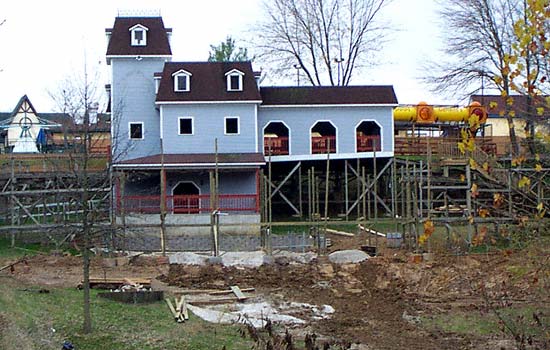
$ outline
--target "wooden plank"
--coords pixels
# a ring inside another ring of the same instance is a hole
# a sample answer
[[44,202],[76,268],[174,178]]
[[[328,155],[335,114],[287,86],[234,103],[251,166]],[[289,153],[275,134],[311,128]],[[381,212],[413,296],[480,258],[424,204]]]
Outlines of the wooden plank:
[[355,237],[355,234],[346,232],[339,231],[327,228],[326,231],[328,233],[341,236],[348,237]]
[[1,268],[0,267],[0,271],[2,271],[6,269],[11,268],[17,264],[27,261],[26,260],[25,258],[22,259],[20,259]]
[[[233,303],[238,300],[234,298],[223,298],[219,299],[215,299],[199,301],[194,301],[188,303],[196,306],[205,305],[209,305],[224,304]],[[239,301],[243,301],[249,298],[245,297],[245,299]]]
[[237,297],[238,301],[242,301],[247,299],[246,298],[244,294],[242,292],[238,286],[230,286],[230,287],[232,291],[235,295]]
[[177,313],[170,299],[169,298],[165,298],[165,300],[170,310],[173,315],[173,317],[177,319],[178,317]]
[[[214,291],[209,292],[210,295],[221,295],[234,293],[232,289],[228,290]],[[242,292],[251,292],[255,291],[255,288],[244,288],[239,290]]]
[[186,300],[184,295],[182,295],[181,298],[180,303],[181,307],[181,311],[183,315],[185,321],[189,319],[189,317]]

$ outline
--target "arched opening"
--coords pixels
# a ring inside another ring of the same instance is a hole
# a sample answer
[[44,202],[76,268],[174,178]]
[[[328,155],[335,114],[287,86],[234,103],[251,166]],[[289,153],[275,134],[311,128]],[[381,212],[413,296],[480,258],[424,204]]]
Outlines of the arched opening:
[[269,155],[271,150],[271,155],[275,156],[278,155],[289,155],[289,128],[282,122],[269,122],[264,129],[264,154]]
[[313,126],[311,130],[311,148],[312,154],[321,154],[329,152],[330,153],[336,153],[336,145],[337,141],[336,136],[336,129],[334,125],[330,122],[326,121],[320,121]]
[[376,122],[372,121],[362,121],[356,128],[356,152],[366,152],[381,151],[381,131],[380,127]]
[[200,190],[198,186],[193,182],[188,181],[184,181],[177,184],[173,189],[173,210],[175,214],[184,214],[199,213],[200,209]]

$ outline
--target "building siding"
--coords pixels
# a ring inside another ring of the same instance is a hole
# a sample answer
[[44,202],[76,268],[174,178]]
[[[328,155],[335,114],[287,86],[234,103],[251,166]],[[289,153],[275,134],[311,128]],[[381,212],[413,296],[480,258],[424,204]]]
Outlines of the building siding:
[[305,107],[260,107],[258,118],[258,143],[263,146],[263,131],[270,121],[283,121],[290,129],[290,156],[311,155],[310,130],[317,121],[330,121],[337,128],[337,153],[342,154],[356,153],[356,126],[362,121],[374,121],[378,123],[381,129],[381,135],[382,139],[381,152],[393,152],[393,118],[392,107],[358,106],[324,107],[309,106]]
[[[164,153],[215,153],[215,139],[218,138],[218,153],[251,153],[256,152],[256,127],[255,104],[220,103],[218,104],[194,104],[162,105],[161,110],[163,123],[164,145]],[[224,117],[239,117],[239,135],[224,135]],[[179,127],[178,123],[179,117],[193,117],[194,135],[179,135]]]
[[[155,90],[154,73],[162,71],[165,60],[164,58],[143,58],[139,61],[133,58],[120,58],[111,60],[112,70],[112,114],[113,142],[113,158],[115,162],[130,159],[156,154],[160,153],[160,132],[159,113],[155,106]],[[140,140],[129,140],[129,122],[143,122],[144,138]]]

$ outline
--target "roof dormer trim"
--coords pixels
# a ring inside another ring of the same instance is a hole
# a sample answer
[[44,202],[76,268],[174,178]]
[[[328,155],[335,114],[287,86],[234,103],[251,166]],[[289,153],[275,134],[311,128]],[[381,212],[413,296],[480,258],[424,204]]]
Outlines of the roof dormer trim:
[[237,69],[233,69],[231,70],[226,73],[225,72],[225,76],[232,75],[238,75],[236,74],[243,76],[245,75],[245,73]]
[[180,69],[172,74],[172,75],[174,82],[174,91],[177,92],[188,92],[190,91],[191,79],[192,73],[189,72],[183,69]]
[[131,46],[146,46],[147,44],[147,33],[149,29],[143,25],[139,23],[129,28],[129,30],[131,33]]
[[243,91],[243,77],[245,74],[241,71],[237,69],[233,69],[225,73],[227,86],[227,91]]

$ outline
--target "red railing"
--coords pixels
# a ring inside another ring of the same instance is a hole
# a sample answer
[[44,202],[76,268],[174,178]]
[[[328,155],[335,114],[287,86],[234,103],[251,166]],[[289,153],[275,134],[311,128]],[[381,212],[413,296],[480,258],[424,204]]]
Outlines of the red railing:
[[381,149],[381,142],[380,135],[357,135],[357,152],[370,152],[375,151],[373,150],[380,151]]
[[[166,196],[166,209],[168,213],[181,214],[190,214],[207,213],[212,211],[210,203],[210,195],[175,195]],[[259,195],[255,194],[221,194],[218,199],[219,200],[218,207],[221,212],[259,212]],[[153,195],[149,196],[126,196],[117,200],[119,209],[123,204],[125,213],[137,213],[156,214],[160,213],[160,204],[161,202],[160,195]]]
[[271,155],[289,155],[289,137],[264,137],[264,154],[269,156],[269,151],[271,148]]
[[313,136],[311,137],[312,143],[312,153],[315,154],[320,154],[327,153],[327,146],[328,144],[329,153],[336,153],[336,136]]

